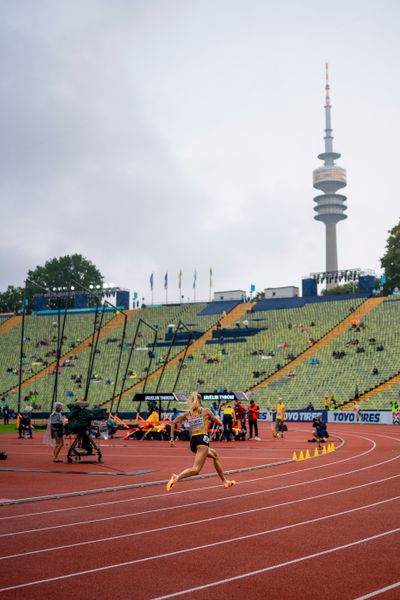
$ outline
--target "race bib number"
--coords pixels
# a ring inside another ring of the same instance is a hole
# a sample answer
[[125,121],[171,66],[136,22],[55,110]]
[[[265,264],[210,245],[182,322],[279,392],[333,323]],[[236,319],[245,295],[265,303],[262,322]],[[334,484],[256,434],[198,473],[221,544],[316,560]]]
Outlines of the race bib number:
[[190,429],[202,429],[204,426],[204,420],[202,415],[201,414],[199,415],[187,417],[187,421]]

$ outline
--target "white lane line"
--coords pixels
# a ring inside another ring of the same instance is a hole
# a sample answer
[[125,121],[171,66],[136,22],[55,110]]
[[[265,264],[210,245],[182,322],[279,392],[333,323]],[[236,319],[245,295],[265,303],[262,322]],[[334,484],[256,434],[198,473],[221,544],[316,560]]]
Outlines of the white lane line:
[[[81,510],[98,506],[103,506],[128,502],[134,502],[157,498],[165,498],[165,493],[155,494],[133,498],[91,504],[82,506],[68,507],[37,512],[25,513],[0,517],[0,520],[17,519],[39,515],[56,513],[66,511]],[[376,444],[371,440],[362,436],[356,436],[366,440],[372,442],[372,447],[368,450],[352,457],[321,465],[302,469],[301,471],[286,471],[282,473],[249,479],[236,482],[240,485],[277,478],[290,476],[296,474],[303,473],[328,466],[340,464],[363,456],[375,450]],[[400,455],[396,457],[350,471],[314,480],[316,482],[349,474],[380,466],[398,459]],[[173,496],[184,494],[201,492],[219,488],[222,486],[218,485],[213,485],[174,491]],[[118,490],[114,489],[113,491],[124,491],[133,487],[131,486],[121,486]],[[305,485],[312,482],[307,481],[292,485],[293,488],[299,485]],[[272,488],[275,489],[283,489],[281,488]],[[84,490],[81,494],[85,494]],[[290,486],[286,485],[285,488]],[[390,438],[396,440],[396,438]]]
[[[369,466],[347,472],[307,481],[271,488],[227,496],[221,498],[211,499],[166,507],[157,508],[133,513],[125,513],[122,515],[117,515],[82,521],[74,521],[70,523],[62,524],[51,526],[11,532],[0,534],[0,538],[25,534],[30,533],[36,533],[56,529],[71,527],[82,524],[89,524],[120,519],[136,516],[172,510],[178,510],[192,506],[198,506],[206,504],[213,504],[239,498],[246,498],[262,494],[298,487],[332,479],[355,473],[372,468],[370,464]],[[395,457],[383,462],[390,462],[398,459],[400,455]],[[377,463],[374,467],[384,463]],[[390,480],[392,477],[388,477]]]
[[[0,556],[0,561],[30,555],[34,555],[49,552],[63,550],[91,544],[100,543],[155,533],[163,532],[172,529],[207,523],[220,520],[264,511],[276,508],[280,508],[288,506],[331,496],[338,494],[356,490],[381,483],[386,483],[388,480],[400,477],[400,475],[396,475],[391,477],[363,484],[329,492],[315,496],[315,495],[271,505],[236,512],[197,520],[192,520],[181,523],[145,530],[122,534],[91,540],[58,546],[39,549],[11,555]],[[126,516],[135,516],[148,513],[153,511],[145,511],[141,513],[135,513]],[[196,502],[190,505],[196,506]],[[244,493],[243,497],[248,496]],[[12,536],[13,534],[7,534]]]
[[366,600],[368,599],[376,596],[400,586],[400,581],[397,582],[393,584],[379,589],[365,595],[356,598],[353,600]]
[[[0,592],[8,591],[61,580],[68,579],[79,576],[90,574],[152,561],[211,548],[227,544],[256,538],[261,536],[295,528],[300,526],[307,525],[338,517],[381,505],[397,500],[400,496],[394,497],[370,504],[361,506],[336,513],[272,529],[249,534],[198,546],[191,547],[142,558],[85,570],[40,580],[36,580],[3,588],[0,588]],[[400,527],[390,531],[379,534],[375,536],[347,544],[343,547],[350,547],[359,543],[394,533],[400,531]],[[330,549],[326,551],[321,554],[333,551],[337,549]],[[322,555],[318,553],[310,556],[311,557]],[[267,570],[272,568],[268,566]]]
[[[110,517],[104,517],[97,519],[82,521],[75,521],[68,523],[45,527],[0,534],[0,538],[5,537],[19,535],[36,532],[46,531],[54,529],[70,527],[81,524],[91,524],[100,522],[120,519],[147,514],[175,510],[179,510],[193,506],[198,506],[208,504],[213,504],[239,498],[247,498],[253,496],[289,489],[322,482],[328,480],[353,474],[389,462],[396,460],[400,457],[400,455],[381,463],[377,463],[364,468],[350,471],[312,480],[271,488],[227,496],[221,498],[211,499],[166,507],[152,509],[131,513],[125,513],[122,515],[114,515]],[[398,477],[397,475],[385,479],[389,480]],[[369,485],[369,481],[368,483],[361,485]]]
[[[400,528],[399,528],[383,532],[379,534],[358,540],[353,542],[301,557],[288,561],[246,573],[210,583],[169,594],[153,598],[153,600],[166,600],[170,598],[192,593],[198,591],[207,589],[249,577],[261,574],[270,571],[323,556],[332,553],[347,549],[360,544],[365,543],[399,532]],[[372,596],[364,596],[361,598],[368,598]]]
[[[219,448],[219,452],[220,458],[222,455],[224,462],[231,459],[248,460],[266,460],[269,458],[265,455],[261,456],[242,456],[229,453],[230,454],[222,454]],[[157,458],[170,459],[171,457],[165,454],[155,454],[147,455],[149,454],[133,455],[135,456],[124,454],[113,454],[108,457],[108,462],[111,458],[118,457],[127,457],[131,459],[135,458],[144,458],[149,459],[149,457],[153,458]],[[288,448],[287,450],[288,454],[284,456],[280,456],[274,455],[270,457],[272,461],[278,459],[286,459],[290,458],[290,453],[294,451]],[[48,456],[48,453],[44,452],[42,453],[36,452],[29,452],[29,456],[36,455],[44,455]],[[13,451],[12,455],[22,455],[26,456],[26,452],[15,452]],[[108,467],[112,469],[113,465],[102,463],[103,467]],[[182,458],[187,457],[187,449],[184,454],[178,455]],[[281,447],[280,451],[284,450]],[[76,464],[79,466],[79,463]]]
[[[245,447],[245,443],[239,442],[231,442],[228,446],[226,442],[212,441],[213,447],[217,447],[222,451],[227,451],[238,450],[246,452],[263,451],[267,452],[274,451],[279,451],[283,445],[298,443],[304,443],[304,438],[295,439],[293,438],[286,438],[283,440],[276,440],[272,437],[263,439],[260,441],[274,444],[275,447],[264,446],[258,442],[253,442],[253,444]],[[127,445],[111,446],[98,444],[102,450],[111,450],[136,451],[143,452],[145,448],[149,450],[149,454],[153,456],[152,452],[158,452],[170,448],[168,441],[164,441],[164,445],[154,446],[142,446],[139,448],[134,448]],[[177,440],[174,449],[183,451],[187,453],[189,447],[189,443],[181,442]],[[33,445],[29,444],[29,448],[33,447],[38,450],[37,454],[44,454],[49,455],[42,443]],[[16,450],[12,450],[13,454],[17,449],[23,453],[24,444],[20,444]],[[303,430],[303,433],[309,434],[311,430]],[[70,444],[65,444],[67,450]],[[111,452],[113,456],[115,455]]]

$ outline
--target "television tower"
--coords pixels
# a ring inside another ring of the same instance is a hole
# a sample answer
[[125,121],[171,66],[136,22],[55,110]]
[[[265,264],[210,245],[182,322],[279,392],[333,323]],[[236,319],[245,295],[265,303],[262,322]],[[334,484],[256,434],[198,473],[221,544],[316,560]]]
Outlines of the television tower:
[[[314,198],[316,205],[314,208],[317,214],[313,218],[326,224],[326,272],[334,272],[338,270],[337,246],[336,231],[336,225],[339,221],[348,218],[344,212],[348,209],[345,204],[346,196],[335,193],[341,188],[346,187],[346,171],[343,167],[336,166],[334,161],[340,158],[340,154],[333,151],[333,141],[331,121],[331,114],[330,91],[328,71],[328,63],[326,63],[325,132],[324,140],[325,144],[325,151],[318,155],[318,159],[324,161],[324,166],[318,168],[313,171],[313,187],[324,192]],[[327,282],[327,288],[334,287],[335,283]]]

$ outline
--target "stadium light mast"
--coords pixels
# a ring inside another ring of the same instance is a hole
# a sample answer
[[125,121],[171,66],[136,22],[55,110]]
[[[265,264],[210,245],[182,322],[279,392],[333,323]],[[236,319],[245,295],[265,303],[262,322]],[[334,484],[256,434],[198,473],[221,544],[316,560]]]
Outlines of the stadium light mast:
[[[333,141],[331,121],[331,108],[328,63],[326,63],[325,108],[325,134],[324,139],[325,147],[325,151],[318,155],[318,159],[324,161],[324,166],[318,168],[313,171],[313,187],[324,193],[313,198],[316,203],[314,210],[317,214],[313,218],[326,224],[326,272],[336,272],[338,267],[336,225],[339,221],[347,218],[345,212],[348,208],[345,204],[346,196],[335,193],[341,188],[345,187],[347,182],[346,171],[345,169],[336,165],[335,160],[339,159],[341,155],[333,150]],[[334,287],[336,283],[327,283],[327,288]]]

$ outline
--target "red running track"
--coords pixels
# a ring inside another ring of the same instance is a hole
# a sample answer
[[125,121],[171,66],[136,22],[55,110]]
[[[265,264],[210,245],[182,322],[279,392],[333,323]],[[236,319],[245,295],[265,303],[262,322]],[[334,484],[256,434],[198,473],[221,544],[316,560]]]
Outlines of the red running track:
[[[398,551],[400,539],[399,480],[400,430],[390,426],[338,425],[330,429],[346,442],[336,451],[313,459],[242,471],[236,475],[237,485],[225,491],[215,477],[189,480],[176,486],[169,495],[157,482],[167,478],[170,470],[188,466],[193,459],[186,446],[170,449],[163,442],[121,448],[117,442],[108,448],[105,465],[89,465],[84,468],[109,472],[111,468],[154,469],[153,473],[139,476],[83,475],[40,473],[0,473],[2,496],[15,499],[103,487],[129,485],[152,481],[152,485],[86,495],[0,506],[0,599],[31,598],[117,599],[184,598],[270,598],[305,599],[319,597],[328,599],[382,598],[389,600],[400,597]],[[224,467],[230,469],[246,468],[287,460],[294,450],[306,449],[309,430],[299,428],[283,440],[218,445]],[[45,448],[32,444],[29,455],[11,459],[22,468],[50,468]],[[74,465],[61,465],[61,469],[78,468]]]

